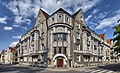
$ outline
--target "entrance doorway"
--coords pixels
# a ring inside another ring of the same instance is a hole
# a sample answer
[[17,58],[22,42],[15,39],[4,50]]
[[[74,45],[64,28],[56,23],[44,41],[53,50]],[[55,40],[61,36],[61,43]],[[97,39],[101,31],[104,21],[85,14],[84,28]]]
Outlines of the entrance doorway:
[[57,59],[57,67],[63,67],[63,59]]

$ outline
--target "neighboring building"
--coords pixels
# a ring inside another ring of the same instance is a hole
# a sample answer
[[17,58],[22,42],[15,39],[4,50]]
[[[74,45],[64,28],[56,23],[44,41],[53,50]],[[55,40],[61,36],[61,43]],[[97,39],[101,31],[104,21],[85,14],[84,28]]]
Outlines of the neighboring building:
[[8,50],[6,50],[4,56],[5,63],[4,61],[5,64],[9,64],[9,60],[10,54]]
[[1,63],[1,50],[0,52],[0,65]]
[[5,54],[6,50],[3,49],[1,52],[1,63],[5,63]]
[[8,51],[7,49],[5,53],[5,59],[4,57],[5,60],[5,64],[13,64],[11,63],[17,62],[17,52],[16,47],[9,47]]
[[35,26],[29,31],[24,34],[19,41],[18,45],[17,43],[18,57],[18,61],[20,64],[24,64],[29,65],[34,63],[35,62],[39,61],[43,61],[47,63],[48,65],[48,67],[78,67],[83,66],[96,65],[105,63],[110,60],[110,52],[111,44],[108,43],[105,37],[105,34],[99,35],[97,34],[87,26],[86,22],[84,18],[83,12],[81,9],[75,13],[76,14],[71,15],[67,12],[61,8],[54,12],[53,14],[49,15],[41,9],[39,11],[36,21]]

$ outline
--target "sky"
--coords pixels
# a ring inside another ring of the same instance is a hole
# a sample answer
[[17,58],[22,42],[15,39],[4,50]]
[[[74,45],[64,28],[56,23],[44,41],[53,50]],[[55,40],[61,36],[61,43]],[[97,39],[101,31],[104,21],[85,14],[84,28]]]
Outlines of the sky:
[[117,25],[118,25],[117,20],[120,19],[120,0],[0,0],[0,50],[4,49],[8,49],[9,45],[11,47],[15,46],[22,35],[29,30],[35,25],[36,18],[39,10],[40,8],[47,12],[49,15],[56,11],[57,9],[62,8],[71,14],[73,14],[80,9],[82,9],[84,13],[84,16],[86,20],[88,26],[98,34],[106,33],[106,38],[109,39],[114,38],[113,34],[114,32],[114,31],[113,27]]

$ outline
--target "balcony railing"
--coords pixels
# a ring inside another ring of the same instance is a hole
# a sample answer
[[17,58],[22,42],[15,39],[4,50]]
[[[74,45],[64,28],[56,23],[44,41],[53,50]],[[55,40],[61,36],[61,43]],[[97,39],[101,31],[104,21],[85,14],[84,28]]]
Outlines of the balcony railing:
[[62,46],[62,41],[59,41],[58,44],[58,46]]
[[65,48],[66,46],[67,48],[68,44],[65,40],[64,45]]
[[92,54],[92,51],[84,50],[73,50],[73,52],[81,53],[85,53]]
[[54,41],[53,43],[53,47],[57,47],[57,42]]
[[83,50],[83,53],[92,53],[92,51],[87,50]]

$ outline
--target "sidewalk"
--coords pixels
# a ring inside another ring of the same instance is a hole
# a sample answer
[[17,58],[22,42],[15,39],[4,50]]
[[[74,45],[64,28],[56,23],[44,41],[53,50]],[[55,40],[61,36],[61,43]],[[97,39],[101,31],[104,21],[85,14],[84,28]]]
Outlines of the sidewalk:
[[89,68],[94,68],[98,66],[90,66],[88,67],[84,67],[74,68],[70,67],[72,68],[47,68],[44,70],[53,71],[68,71],[73,70],[78,71],[83,70]]

